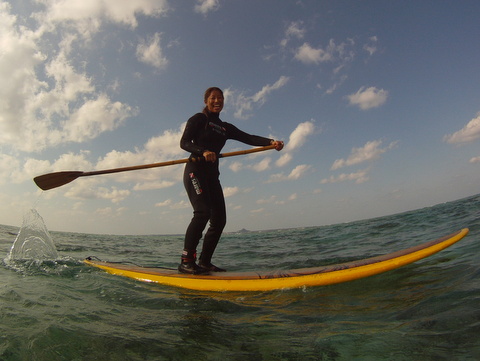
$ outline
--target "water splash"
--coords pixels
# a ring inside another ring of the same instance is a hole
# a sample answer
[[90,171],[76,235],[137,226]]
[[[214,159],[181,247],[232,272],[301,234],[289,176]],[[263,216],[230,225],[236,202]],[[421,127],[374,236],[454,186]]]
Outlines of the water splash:
[[32,209],[24,215],[23,224],[12,246],[6,261],[31,259],[36,260],[54,260],[58,258],[58,254],[53,240],[45,224],[43,219],[35,209]]

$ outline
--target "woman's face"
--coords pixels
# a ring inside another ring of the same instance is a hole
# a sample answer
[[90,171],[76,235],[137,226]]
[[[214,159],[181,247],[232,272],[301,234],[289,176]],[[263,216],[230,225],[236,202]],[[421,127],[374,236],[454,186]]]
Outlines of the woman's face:
[[216,113],[220,113],[223,108],[224,102],[224,98],[222,94],[222,93],[217,90],[213,90],[208,97],[206,101],[206,105],[209,112]]

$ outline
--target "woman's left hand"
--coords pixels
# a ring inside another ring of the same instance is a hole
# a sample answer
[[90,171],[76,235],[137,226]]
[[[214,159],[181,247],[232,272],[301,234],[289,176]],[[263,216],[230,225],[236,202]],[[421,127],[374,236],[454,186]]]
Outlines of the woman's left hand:
[[284,142],[282,141],[277,141],[275,140],[271,142],[271,145],[274,145],[276,150],[278,151],[282,150],[284,146]]
[[216,153],[212,152],[208,150],[206,150],[205,152],[204,150],[203,156],[205,160],[205,161],[210,162],[215,162],[217,158]]

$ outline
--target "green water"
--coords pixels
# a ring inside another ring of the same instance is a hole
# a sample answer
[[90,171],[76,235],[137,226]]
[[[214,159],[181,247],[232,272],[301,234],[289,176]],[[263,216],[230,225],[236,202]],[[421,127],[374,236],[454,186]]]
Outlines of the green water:
[[0,360],[323,360],[480,360],[480,242],[480,195],[465,199],[398,215],[332,226],[224,235],[213,261],[232,270],[289,269],[341,262],[387,253],[440,237],[466,227],[470,227],[470,234],[460,242],[436,255],[408,266],[380,275],[340,285],[269,292],[223,293],[198,292],[139,282],[111,275],[84,265],[81,260],[92,255],[111,261],[129,261],[143,265],[176,267],[182,245],[182,236],[112,236],[50,232],[57,254],[55,260],[35,258],[17,260],[7,258],[20,228],[0,226],[0,251],[4,260],[0,272]]

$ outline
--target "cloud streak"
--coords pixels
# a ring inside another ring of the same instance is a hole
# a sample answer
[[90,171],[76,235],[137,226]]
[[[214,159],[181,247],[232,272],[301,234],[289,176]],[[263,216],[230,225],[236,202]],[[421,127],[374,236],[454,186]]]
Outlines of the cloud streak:
[[90,37],[92,33],[97,32],[105,21],[124,25],[134,29],[138,26],[137,15],[143,15],[149,17],[159,17],[167,13],[169,9],[167,0],[156,0],[124,1],[120,7],[117,0],[40,0],[36,1],[44,6],[44,10],[33,15],[42,25],[43,31],[51,31],[60,24],[69,28],[74,27],[79,34]]
[[480,139],[480,112],[478,112],[475,118],[471,119],[463,128],[455,132],[444,137],[444,141],[451,144],[465,144],[470,143],[476,140]]
[[164,68],[168,65],[168,60],[163,55],[162,49],[160,45],[161,35],[160,33],[155,33],[154,36],[146,41],[144,40],[137,46],[136,53],[138,60],[159,70]]
[[368,173],[368,169],[364,169],[366,170],[361,170],[356,172],[348,173],[343,173],[339,175],[335,176],[330,176],[332,177],[322,179],[320,183],[322,184],[335,183],[339,183],[347,181],[352,181],[356,183],[357,184],[361,184],[366,182],[369,180]]
[[362,110],[367,110],[379,107],[384,104],[387,100],[389,94],[386,90],[373,87],[365,88],[367,87],[361,87],[357,92],[352,94],[347,97],[349,101],[350,105],[354,105],[358,106]]
[[285,37],[281,40],[280,44],[282,47],[286,47],[289,42],[292,38],[301,39],[303,39],[306,33],[306,30],[302,21],[294,21],[289,24],[285,32]]
[[286,165],[292,160],[293,156],[293,152],[303,146],[307,140],[309,136],[313,135],[316,130],[315,126],[313,121],[309,121],[300,123],[290,135],[287,143],[282,153],[281,157],[277,160],[276,165],[280,167]]
[[[167,11],[166,1],[146,1],[129,2],[120,8],[117,2],[106,0],[93,2],[89,1],[70,0],[72,1],[39,1],[43,6],[43,10],[32,14],[32,18],[38,21],[38,28],[29,28],[17,22],[18,18],[10,14],[11,6],[6,3],[0,3],[0,42],[2,46],[2,54],[0,58],[0,81],[3,85],[0,91],[0,142],[22,152],[38,152],[50,147],[73,142],[77,143],[96,138],[102,133],[115,130],[129,118],[137,115],[138,109],[121,102],[112,100],[106,92],[97,90],[94,78],[78,67],[73,66],[74,61],[69,58],[73,43],[80,37],[89,37],[98,30],[103,21],[110,21],[133,27],[137,26],[136,15],[159,16]],[[162,57],[160,46],[160,35],[156,34],[149,43],[140,44],[137,52],[140,60],[158,68],[165,65],[166,59]],[[41,45],[50,34],[60,28],[64,29],[63,40],[51,48]]]
[[306,164],[302,164],[297,166],[288,174],[281,173],[275,174],[271,176],[267,183],[274,183],[284,181],[291,181],[300,179],[304,177],[311,168],[311,166]]
[[392,149],[397,145],[397,141],[390,143],[387,147],[381,148],[382,140],[368,141],[363,147],[353,148],[350,155],[345,159],[338,159],[332,164],[331,170],[335,170],[339,169],[343,167],[355,165],[369,161],[377,160],[380,156],[380,155]]
[[281,76],[274,84],[267,84],[258,92],[251,96],[245,95],[243,91],[238,91],[231,88],[225,89],[224,93],[226,98],[225,102],[232,105],[234,109],[234,117],[238,119],[247,119],[251,117],[251,113],[254,108],[260,107],[264,104],[271,93],[284,87],[289,82],[289,77],[285,76]]
[[218,10],[220,6],[219,0],[197,0],[197,1],[194,7],[194,11],[201,14],[206,15],[210,12],[212,12]]

